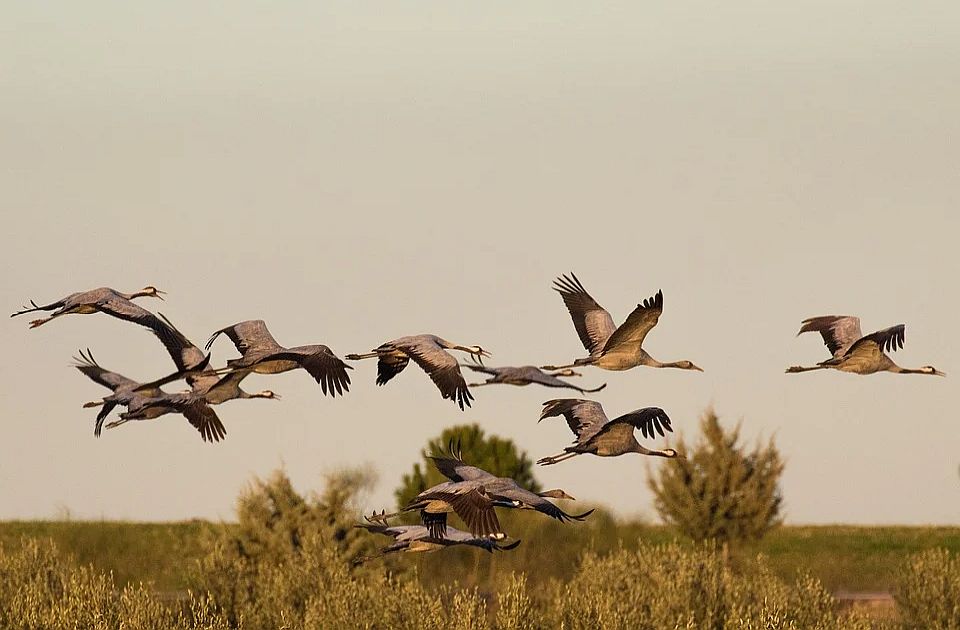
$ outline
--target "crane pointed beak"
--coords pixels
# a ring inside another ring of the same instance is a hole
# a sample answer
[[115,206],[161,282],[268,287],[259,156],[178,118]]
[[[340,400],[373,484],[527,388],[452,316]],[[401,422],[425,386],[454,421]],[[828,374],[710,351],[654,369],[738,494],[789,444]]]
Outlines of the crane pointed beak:
[[946,375],[946,373],[935,369],[934,374],[938,376],[945,377]]

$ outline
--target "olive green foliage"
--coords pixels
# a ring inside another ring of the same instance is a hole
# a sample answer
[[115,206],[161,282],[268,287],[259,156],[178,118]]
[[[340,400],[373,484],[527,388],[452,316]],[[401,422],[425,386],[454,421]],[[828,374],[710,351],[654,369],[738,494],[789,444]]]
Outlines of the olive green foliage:
[[[195,589],[208,592],[234,626],[242,619],[254,627],[278,627],[284,624],[280,614],[303,615],[317,579],[331,576],[320,573],[307,580],[293,579],[309,566],[328,561],[337,556],[348,558],[358,555],[364,548],[361,532],[355,528],[358,496],[372,485],[374,478],[370,471],[346,470],[327,476],[325,488],[319,495],[305,496],[298,493],[285,473],[277,471],[267,480],[256,479],[237,501],[238,524],[228,529],[211,529],[205,545],[210,551],[199,561],[192,585]],[[273,608],[260,605],[266,599],[275,597],[282,592],[285,599]]]
[[411,473],[403,475],[401,486],[394,491],[399,506],[404,506],[418,494],[428,488],[447,480],[435,468],[428,456],[446,452],[452,440],[454,447],[459,443],[464,461],[487,471],[497,476],[509,477],[515,480],[523,487],[538,493],[541,489],[533,474],[533,463],[526,453],[519,450],[512,440],[492,435],[488,437],[478,424],[451,426],[443,430],[440,436],[429,440],[425,449],[421,450],[421,461],[414,464]]
[[656,509],[663,520],[696,541],[713,540],[725,542],[757,541],[781,522],[782,497],[779,482],[784,464],[772,440],[749,451],[739,444],[740,425],[726,432],[713,411],[707,411],[701,421],[702,440],[692,449],[680,437],[675,448],[682,456],[660,467],[658,476],[649,475],[649,486],[654,493]]
[[[786,581],[776,576],[762,556],[743,558],[733,567],[717,543],[638,543],[636,549],[608,549],[586,552],[566,579],[540,580],[535,571],[504,571],[489,590],[461,586],[462,566],[443,562],[449,552],[466,552],[473,558],[509,560],[510,553],[486,554],[478,550],[452,549],[431,554],[441,581],[428,586],[413,570],[398,575],[380,560],[355,567],[351,560],[386,540],[349,527],[357,517],[359,498],[370,479],[364,472],[348,471],[331,476],[319,495],[301,497],[282,473],[254,483],[238,502],[239,525],[211,529],[201,542],[205,552],[195,567],[193,589],[173,597],[147,586],[116,587],[111,577],[61,554],[51,543],[25,540],[12,553],[0,546],[0,628],[193,629],[435,628],[439,630],[525,630],[539,628],[598,629],[602,628],[823,629],[957,628],[957,591],[960,561],[956,553],[935,551],[916,554],[904,568],[896,591],[904,622],[867,618],[856,610],[843,610],[819,581],[802,573]],[[531,536],[524,544],[544,553],[563,546]],[[418,556],[398,554],[391,562],[414,567]]]
[[163,601],[152,590],[141,585],[117,588],[111,575],[96,571],[89,566],[79,566],[70,558],[64,557],[50,541],[24,540],[15,553],[0,547],[0,628],[31,630],[63,629],[108,630],[119,628],[130,630],[152,630],[162,628],[172,630],[201,629],[218,630],[230,628],[226,620],[212,610],[206,598],[190,596],[185,609]]
[[904,628],[917,629],[935,628],[939,630],[960,630],[960,556],[951,553],[944,549],[932,549],[911,557],[907,565],[903,568],[900,580],[894,592]]

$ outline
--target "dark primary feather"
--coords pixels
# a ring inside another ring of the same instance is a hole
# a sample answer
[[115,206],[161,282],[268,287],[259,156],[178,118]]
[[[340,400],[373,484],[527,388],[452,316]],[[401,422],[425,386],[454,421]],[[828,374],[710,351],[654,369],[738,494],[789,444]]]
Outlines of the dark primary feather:
[[385,384],[405,369],[409,362],[409,357],[403,354],[397,353],[383,353],[378,355],[378,364],[377,366],[378,372],[376,383],[379,387]]
[[428,343],[418,339],[411,340],[401,339],[390,344],[405,353],[419,365],[429,376],[441,392],[443,398],[453,400],[463,410],[465,406],[469,407],[473,398],[461,373],[458,361],[435,342]]
[[263,362],[277,360],[289,360],[295,362],[310,374],[321,387],[323,393],[332,396],[340,395],[349,390],[350,379],[347,370],[352,368],[337,357],[327,346],[322,345],[295,347],[265,356],[260,360]]
[[[466,487],[449,481],[426,490],[418,495],[407,509],[424,506],[431,501],[438,501],[448,504],[453,511],[463,520],[474,535],[483,536],[502,533],[491,498],[486,492],[482,484],[472,484],[466,481]],[[429,514],[429,519],[435,528],[439,526],[439,516],[422,511],[422,515]]]
[[569,276],[564,275],[554,281],[554,288],[561,296],[567,308],[577,332],[585,349],[593,356],[601,352],[611,335],[615,332],[616,328],[610,314],[589,295],[577,277],[571,272]]
[[161,397],[151,399],[138,408],[136,412],[128,412],[120,417],[130,420],[138,420],[155,417],[169,413],[180,413],[188,420],[191,425],[199,431],[203,440],[210,442],[217,442],[225,437],[226,431],[224,426],[214,410],[207,403],[202,397],[191,393],[167,394]]
[[663,298],[662,291],[658,291],[654,296],[645,299],[611,335],[602,349],[607,352],[619,345],[630,343],[640,346],[651,329],[657,324],[663,308]]
[[183,405],[178,409],[187,419],[201,434],[204,441],[219,441],[226,436],[226,431],[224,426],[214,410],[203,399],[195,399]]
[[854,343],[845,354],[852,355],[861,346],[871,343],[876,344],[881,351],[895,351],[903,347],[905,334],[905,325],[901,324],[872,333],[861,338]]
[[608,422],[604,429],[616,424],[628,424],[637,429],[639,429],[644,437],[655,438],[658,432],[663,437],[665,434],[664,429],[672,433],[672,428],[670,419],[664,410],[658,407],[646,407],[620,416]]
[[440,539],[445,537],[447,533],[447,513],[431,513],[421,509],[420,515],[422,525],[427,528],[430,536],[434,538]]
[[490,498],[482,485],[467,492],[453,496],[449,501],[453,509],[464,521],[475,536],[486,536],[503,533]]

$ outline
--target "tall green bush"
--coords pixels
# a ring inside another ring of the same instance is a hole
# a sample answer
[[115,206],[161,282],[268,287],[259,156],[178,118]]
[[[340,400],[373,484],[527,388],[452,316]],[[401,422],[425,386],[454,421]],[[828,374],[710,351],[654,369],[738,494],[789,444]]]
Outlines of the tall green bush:
[[662,519],[696,541],[715,540],[725,543],[757,540],[781,522],[782,496],[779,483],[784,464],[772,439],[765,445],[758,445],[749,451],[739,444],[739,425],[728,431],[722,427],[716,414],[712,410],[706,412],[701,421],[701,439],[695,447],[688,447],[681,437],[675,446],[681,457],[659,468],[658,474],[649,476],[649,485],[655,497],[655,506]]

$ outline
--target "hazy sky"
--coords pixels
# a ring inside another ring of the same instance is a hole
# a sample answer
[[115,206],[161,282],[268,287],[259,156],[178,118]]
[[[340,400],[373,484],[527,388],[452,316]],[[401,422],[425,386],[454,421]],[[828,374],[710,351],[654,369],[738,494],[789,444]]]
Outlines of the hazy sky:
[[[140,302],[165,313],[196,342],[234,321],[263,317],[281,344],[325,343],[342,356],[406,334],[429,332],[493,351],[492,365],[560,362],[584,354],[561,300],[550,288],[552,277],[572,269],[619,323],[639,301],[663,289],[665,312],[645,347],[660,360],[692,359],[705,373],[640,368],[619,374],[587,369],[584,384],[610,383],[597,397],[612,415],[650,404],[666,408],[678,433],[693,438],[702,409],[713,404],[726,424],[741,420],[747,441],[774,436],[787,461],[783,484],[789,523],[960,523],[960,370],[956,364],[960,218],[960,10],[956,3],[799,2],[580,3],[165,2],[7,3],[0,21],[0,195],[3,211],[0,258],[6,309],[106,284],[129,292],[151,283],[169,292],[167,302]],[[283,401],[236,401],[217,408],[229,431],[223,444],[206,445],[184,419],[172,415],[92,436],[95,411],[79,407],[107,392],[67,366],[76,349],[89,346],[103,366],[145,381],[172,370],[162,346],[140,328],[105,316],[72,316],[31,331],[24,316],[0,326],[3,433],[0,443],[0,518],[44,518],[68,508],[76,517],[141,519],[232,518],[235,495],[250,479],[283,465],[301,490],[317,488],[325,470],[371,462],[382,474],[368,508],[390,507],[393,489],[427,440],[451,423],[476,421],[539,457],[560,451],[571,439],[562,420],[536,424],[541,404],[557,390],[501,387],[478,388],[474,407],[461,414],[415,366],[378,389],[374,362],[357,363],[349,396],[332,401],[302,372],[248,379],[246,390],[275,389]],[[784,367],[827,357],[818,336],[793,337],[805,316],[856,313],[866,332],[906,322],[906,345],[893,358],[904,366],[936,365],[949,377],[783,373]],[[584,457],[536,472],[544,485],[633,514],[653,515],[644,467],[669,464],[628,455],[614,460]],[[225,340],[214,347],[217,364],[236,354]]]

